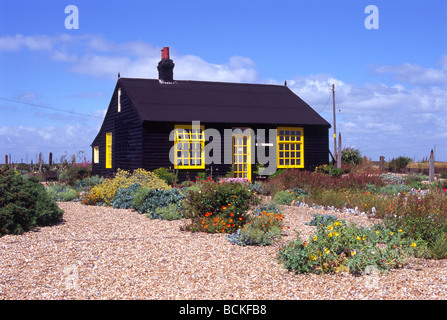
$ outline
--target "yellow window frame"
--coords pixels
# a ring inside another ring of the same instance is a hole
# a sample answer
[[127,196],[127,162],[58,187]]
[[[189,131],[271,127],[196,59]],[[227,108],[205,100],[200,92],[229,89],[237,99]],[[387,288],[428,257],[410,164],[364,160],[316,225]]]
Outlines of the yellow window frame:
[[277,127],[277,168],[304,168],[304,131],[302,127]]
[[106,133],[106,167],[107,169],[111,169],[112,167],[112,133]]
[[204,125],[197,126],[191,125],[174,125],[175,132],[174,147],[174,169],[205,169],[205,155],[204,150],[205,142]]

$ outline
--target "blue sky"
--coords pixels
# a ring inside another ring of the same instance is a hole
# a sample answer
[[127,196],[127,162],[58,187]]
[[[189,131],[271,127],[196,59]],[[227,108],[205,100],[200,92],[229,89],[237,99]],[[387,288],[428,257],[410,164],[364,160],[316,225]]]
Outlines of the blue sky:
[[[337,112],[337,132],[341,132],[344,146],[359,148],[362,154],[376,161],[383,154],[387,160],[402,155],[420,160],[427,157],[436,144],[437,161],[447,161],[447,0],[416,1],[412,0],[268,1],[194,1],[75,1],[8,1],[0,0],[0,155],[3,163],[4,154],[11,154],[14,161],[35,159],[39,151],[47,159],[50,150],[58,160],[61,155],[81,154],[91,158],[90,144],[97,133],[117,79],[118,71],[124,77],[157,78],[156,66],[160,58],[160,49],[168,45],[175,63],[174,78],[179,79],[283,84],[286,79],[288,86],[332,124],[331,84],[335,83]],[[76,5],[79,11],[79,29],[65,29],[66,16],[65,6]],[[364,12],[367,5],[375,5],[378,9],[378,29],[366,29],[364,23],[369,14]],[[333,150],[332,130],[329,143]],[[42,107],[66,110],[66,112]]]

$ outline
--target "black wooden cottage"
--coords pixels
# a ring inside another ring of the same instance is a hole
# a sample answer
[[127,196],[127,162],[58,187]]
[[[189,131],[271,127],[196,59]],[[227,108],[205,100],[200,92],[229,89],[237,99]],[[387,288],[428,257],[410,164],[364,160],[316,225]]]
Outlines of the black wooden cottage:
[[118,168],[131,171],[138,168],[152,170],[163,167],[176,171],[181,182],[188,176],[194,177],[200,172],[206,172],[214,177],[233,172],[233,177],[244,177],[251,180],[260,163],[271,172],[278,168],[301,168],[313,171],[317,165],[329,163],[329,142],[328,131],[331,125],[285,85],[255,84],[174,80],[173,75],[174,64],[169,55],[169,48],[165,47],[162,51],[162,58],[158,65],[159,79],[118,78],[105,118],[98,134],[92,144],[92,173],[107,177],[116,172]]

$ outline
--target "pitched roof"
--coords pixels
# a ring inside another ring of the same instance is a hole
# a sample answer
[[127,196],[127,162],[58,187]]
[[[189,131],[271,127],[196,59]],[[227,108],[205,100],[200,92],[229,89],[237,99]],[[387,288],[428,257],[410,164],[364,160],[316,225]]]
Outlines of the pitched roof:
[[169,83],[163,83],[156,79],[120,78],[117,85],[121,87],[129,97],[137,113],[142,121],[155,121],[188,122],[194,121],[228,123],[259,123],[309,125],[321,125],[330,126],[330,124],[325,120],[305,102],[295,94],[287,86],[276,85],[197,81],[183,81],[179,80]]

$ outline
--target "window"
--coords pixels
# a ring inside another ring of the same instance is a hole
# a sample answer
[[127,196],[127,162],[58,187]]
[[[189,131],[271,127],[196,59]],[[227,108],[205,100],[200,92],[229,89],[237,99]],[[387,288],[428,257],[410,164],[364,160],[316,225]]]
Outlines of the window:
[[304,168],[303,141],[303,128],[295,127],[277,127],[277,168]]
[[107,133],[106,136],[106,168],[110,169],[111,167],[112,169],[112,133]]
[[117,104],[118,112],[121,112],[121,88],[118,88],[117,99]]
[[93,162],[95,163],[99,163],[99,146],[95,146],[93,152]]
[[175,138],[174,142],[175,150],[174,148],[175,161],[174,165],[176,169],[201,169],[205,168],[204,154],[203,150],[205,141],[204,134],[204,126],[180,125],[175,125]]

